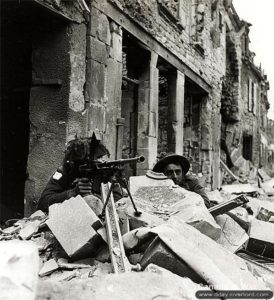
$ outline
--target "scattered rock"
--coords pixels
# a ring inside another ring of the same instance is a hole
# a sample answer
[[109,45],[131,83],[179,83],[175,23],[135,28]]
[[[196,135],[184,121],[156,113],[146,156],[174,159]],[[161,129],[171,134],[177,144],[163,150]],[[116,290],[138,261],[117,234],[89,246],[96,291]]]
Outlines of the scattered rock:
[[24,228],[20,230],[19,236],[24,240],[28,240],[29,239],[38,231],[39,227],[39,226],[41,222],[40,220],[35,220],[30,222],[29,222]]
[[229,185],[222,185],[222,190],[227,193],[234,194],[243,194],[253,195],[258,193],[258,188],[250,184],[233,184]]
[[41,270],[39,272],[39,276],[42,277],[46,276],[50,274],[59,269],[59,265],[57,263],[54,259],[49,259],[51,260],[46,261],[43,266]]
[[73,259],[83,257],[89,257],[91,254],[96,252],[104,242],[100,235],[96,231],[103,225],[95,214],[85,202],[82,197],[78,196],[78,197],[69,199],[60,204],[55,204],[50,206],[49,215],[49,220],[46,222],[49,227],[66,252],[68,256],[72,257]]
[[234,253],[247,241],[249,237],[243,228],[230,217],[231,216],[225,215],[220,215],[215,218],[215,219],[217,223],[221,228],[221,235],[219,239],[215,241],[231,252]]
[[254,277],[248,270],[244,261],[240,258],[230,252],[205,235],[201,234],[199,231],[185,223],[178,216],[172,216],[165,225],[161,225],[156,227],[151,230],[154,233],[158,234],[159,237],[173,252],[210,285],[221,287],[224,289],[264,289],[265,285]]

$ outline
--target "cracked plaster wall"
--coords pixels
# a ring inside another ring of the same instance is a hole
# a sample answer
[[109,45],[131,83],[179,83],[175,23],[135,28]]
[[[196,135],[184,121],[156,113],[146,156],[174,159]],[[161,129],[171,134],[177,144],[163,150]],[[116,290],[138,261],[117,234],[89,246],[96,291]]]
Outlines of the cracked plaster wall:
[[[71,9],[68,14],[75,17],[78,21],[70,23],[52,18],[52,22],[40,24],[35,30],[33,36],[32,71],[33,83],[35,79],[52,80],[61,80],[61,85],[40,84],[32,86],[30,94],[30,141],[28,161],[28,178],[25,184],[25,215],[27,216],[35,210],[37,202],[49,178],[62,163],[66,142],[74,138],[75,134],[82,136],[85,135],[86,120],[84,116],[85,108],[84,94],[85,74],[86,36],[86,26],[82,17],[76,14],[80,12],[77,7],[75,14],[73,11],[73,6],[69,5]],[[67,11],[62,6],[62,12]]]

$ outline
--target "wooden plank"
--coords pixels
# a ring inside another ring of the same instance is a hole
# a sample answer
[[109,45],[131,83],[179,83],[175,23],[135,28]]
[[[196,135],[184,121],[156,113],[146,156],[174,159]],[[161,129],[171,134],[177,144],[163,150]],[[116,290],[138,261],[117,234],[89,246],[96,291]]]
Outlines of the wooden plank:
[[[113,272],[117,274],[120,273],[131,271],[131,266],[129,263],[125,254],[122,237],[120,230],[119,223],[119,218],[117,214],[112,193],[111,192],[110,198],[106,207],[105,212],[105,222],[107,234],[109,249],[113,270]],[[104,204],[105,203],[109,189],[110,189],[110,184],[106,184],[102,183],[101,186],[101,193]]]
[[225,201],[210,208],[209,207],[209,211],[214,217],[227,212],[248,202],[250,201],[243,195],[241,195],[233,199],[226,201]]
[[220,164],[223,169],[233,178],[241,183],[244,183],[244,181],[242,180],[233,173],[224,162],[220,159]]

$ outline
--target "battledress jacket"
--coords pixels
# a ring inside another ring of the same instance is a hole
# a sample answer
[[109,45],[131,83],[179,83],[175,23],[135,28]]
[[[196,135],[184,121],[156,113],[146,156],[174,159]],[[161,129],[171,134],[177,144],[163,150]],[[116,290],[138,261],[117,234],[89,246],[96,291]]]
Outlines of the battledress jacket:
[[200,184],[198,180],[198,179],[191,175],[185,175],[183,183],[180,186],[186,189],[187,190],[194,192],[198,194],[202,197],[207,208],[211,207],[210,201],[204,189]]
[[[71,174],[69,171],[62,167],[60,167],[51,177],[48,182],[38,202],[38,209],[48,213],[49,206],[55,203],[60,203],[70,198],[74,186],[73,185],[74,180],[78,177],[77,174]],[[113,192],[114,199],[117,200],[122,198],[123,194],[120,186],[115,185]],[[100,191],[94,194],[98,196]]]

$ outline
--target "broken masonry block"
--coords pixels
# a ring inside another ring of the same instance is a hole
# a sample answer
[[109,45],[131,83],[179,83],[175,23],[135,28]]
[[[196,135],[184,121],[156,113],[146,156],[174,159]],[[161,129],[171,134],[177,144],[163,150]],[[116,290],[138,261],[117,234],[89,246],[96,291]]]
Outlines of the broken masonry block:
[[12,299],[33,300],[35,299],[37,282],[38,277],[39,259],[38,252],[37,248],[34,243],[29,241],[24,241],[15,240],[11,241],[2,241],[0,248],[0,299]]
[[91,256],[95,254],[105,241],[99,233],[102,229],[102,223],[85,201],[80,195],[75,198],[72,198],[63,202],[63,203],[50,206],[49,215],[49,219],[46,223],[61,245],[69,257],[73,260],[79,258]]
[[124,247],[126,252],[134,250],[139,247],[143,244],[149,241],[153,236],[154,235],[150,233],[150,228],[146,227],[142,227],[144,228],[138,228],[127,233],[122,236],[123,240]]
[[262,220],[253,219],[250,226],[249,235],[249,239],[246,248],[246,250],[255,254],[269,258],[274,258],[274,224],[269,222],[261,221]]
[[84,196],[83,198],[88,205],[93,211],[97,216],[101,214],[103,206],[102,200],[96,196],[94,195],[86,195],[88,196]]
[[51,260],[46,261],[39,272],[39,276],[42,277],[46,276],[50,274],[59,269],[59,265],[57,263],[54,259],[49,259]]
[[116,207],[116,210],[119,217],[119,223],[121,234],[124,235],[126,233],[130,231],[129,219],[127,213],[125,206],[123,207],[118,207],[120,206]]
[[27,240],[31,238],[38,230],[41,222],[40,220],[35,220],[26,224],[26,226],[21,229],[19,235],[23,240]]
[[136,176],[130,178],[130,186],[133,191],[132,194],[137,207],[142,211],[142,215],[139,217],[134,216],[134,212],[132,206],[128,205],[127,210],[131,230],[143,226],[153,227],[164,223],[175,215],[179,215],[184,221],[197,229],[201,232],[209,236],[213,239],[217,239],[220,237],[221,229],[216,223],[214,219],[205,206],[203,198],[198,194],[187,190],[174,184],[172,180],[164,178],[162,179],[157,179],[149,173],[145,176]]
[[19,232],[21,228],[22,227],[16,226],[12,226],[7,228],[6,228],[2,230],[1,229],[1,234],[7,235],[11,235]]
[[246,194],[251,196],[253,195],[257,195],[259,191],[257,187],[253,186],[250,184],[231,184],[227,185],[222,185],[222,191],[227,192],[225,193],[236,194]]
[[220,238],[215,241],[231,252],[234,253],[242,247],[243,245],[248,239],[249,238],[246,232],[233,218],[228,215],[224,214],[226,215],[221,215],[216,217],[215,219],[217,223],[222,229],[222,230]]
[[43,211],[39,210],[35,212],[28,218],[31,220],[42,220],[47,217],[46,215]]
[[194,271],[182,260],[167,246],[161,240],[159,237],[156,237],[149,246],[145,252],[140,262],[142,269],[144,269],[150,264],[154,264],[158,266],[166,269],[182,277],[188,277],[193,281],[197,283],[206,284],[205,280],[203,279]]

